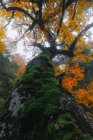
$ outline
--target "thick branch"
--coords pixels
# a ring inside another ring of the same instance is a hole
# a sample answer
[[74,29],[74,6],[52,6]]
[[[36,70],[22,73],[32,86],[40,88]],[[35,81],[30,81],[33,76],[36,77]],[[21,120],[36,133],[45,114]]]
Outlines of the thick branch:
[[0,0],[1,6],[7,11],[18,11],[23,13],[28,16],[31,20],[37,20],[35,18],[30,15],[32,14],[30,14],[25,10],[21,8],[15,6],[13,7],[6,7],[2,0]]
[[44,26],[43,21],[42,21],[39,19],[35,19],[35,18],[31,16],[31,14],[26,11],[26,10],[15,6],[13,7],[6,7],[2,1],[2,0],[0,2],[3,8],[7,11],[18,11],[23,13],[27,16],[32,20],[36,22],[37,26],[38,24],[42,30],[44,30]]
[[70,46],[70,50],[69,51],[72,56],[74,56],[74,53],[73,52],[76,44],[81,37],[92,27],[93,27],[93,23],[89,24],[77,35],[77,36],[71,44]]
[[50,32],[47,32],[48,34],[47,38],[50,45],[51,49],[55,49],[56,47],[56,42],[54,37],[53,36]]
[[65,50],[60,50],[56,49],[55,55],[59,54],[66,55],[66,56],[71,57],[69,51]]
[[43,52],[47,50],[47,48],[46,48],[42,45],[39,43],[32,43],[34,44],[32,45],[37,47]]
[[[32,20],[35,21],[36,24],[40,26],[38,27],[40,27],[42,31],[45,31],[45,29],[43,21],[40,19],[35,19],[35,18],[30,15],[32,14],[30,14],[25,10],[21,8],[17,7],[6,7],[2,0],[0,2],[3,8],[7,11],[18,11],[23,13],[27,16]],[[55,43],[56,45],[55,40],[51,34],[52,33],[48,32],[48,37],[47,37],[50,44],[50,46],[54,47],[55,48],[56,47]],[[40,7],[40,11],[41,13],[41,9]]]

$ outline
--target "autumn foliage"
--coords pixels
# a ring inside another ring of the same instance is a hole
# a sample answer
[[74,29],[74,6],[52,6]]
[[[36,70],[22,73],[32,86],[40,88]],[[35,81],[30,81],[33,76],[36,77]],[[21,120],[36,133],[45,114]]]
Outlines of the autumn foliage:
[[18,77],[22,75],[25,71],[25,66],[26,66],[24,58],[23,58],[19,55],[17,54],[14,61],[17,65],[18,66],[18,70],[15,75]]
[[71,67],[70,65],[67,69],[66,67],[66,76],[63,78],[62,83],[64,86],[65,87],[70,91],[74,88],[73,87],[77,86],[78,82],[81,80],[83,80],[84,76],[84,70],[81,66],[80,68],[78,63],[74,64],[73,63]]
[[6,37],[5,32],[5,30],[3,26],[2,27],[2,22],[0,22],[0,52],[4,51],[5,49],[5,44],[3,43],[3,39]]
[[79,85],[78,87],[80,81],[83,81],[85,76],[84,72],[84,70],[85,72],[84,67],[80,67],[79,64],[80,63],[72,63],[71,65],[65,66],[65,67],[64,71],[61,71],[62,67],[61,70],[59,66],[55,66],[54,69],[55,74],[56,76],[61,73],[64,72],[66,73],[66,77],[65,75],[62,79],[62,86],[64,86],[69,92],[77,101],[78,102],[88,107],[92,107],[93,105],[93,82],[91,82],[85,86],[85,89],[84,87],[80,88],[79,89]]

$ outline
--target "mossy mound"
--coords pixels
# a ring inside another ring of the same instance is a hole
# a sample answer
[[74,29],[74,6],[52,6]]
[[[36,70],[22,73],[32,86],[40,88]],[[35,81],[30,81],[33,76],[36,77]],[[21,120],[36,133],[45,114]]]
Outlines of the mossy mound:
[[[31,91],[31,99],[25,102],[25,103],[20,113],[20,116],[19,116],[21,124],[21,131],[22,135],[26,135],[24,139],[29,140],[93,140],[87,135],[83,134],[76,124],[76,122],[70,114],[71,113],[65,113],[60,115],[59,108],[59,99],[64,89],[60,89],[60,88],[56,79],[54,75],[53,69],[48,57],[45,55],[41,55],[39,60],[39,57],[37,62],[37,60],[36,60],[31,63],[28,64],[26,71],[21,80],[19,80],[18,84],[22,84],[31,88],[28,90]],[[43,63],[44,65],[41,64]]]

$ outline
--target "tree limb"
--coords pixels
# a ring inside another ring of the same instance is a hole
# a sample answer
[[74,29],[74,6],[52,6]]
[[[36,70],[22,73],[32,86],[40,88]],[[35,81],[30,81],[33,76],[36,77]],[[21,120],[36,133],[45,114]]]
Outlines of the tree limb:
[[[35,18],[30,15],[32,14],[30,14],[25,10],[21,8],[17,7],[6,7],[2,0],[0,2],[3,8],[7,11],[18,11],[23,13],[28,16],[31,20],[35,21],[38,26],[39,24],[39,26],[43,32],[45,29],[44,24],[42,20],[40,19],[35,19]],[[55,43],[56,45],[55,40],[52,36],[50,32],[46,32],[48,33],[48,37],[47,38],[50,44],[50,46],[54,46],[54,49],[56,47]]]
[[74,2],[76,1],[74,0],[67,0],[65,7],[66,9]]
[[31,46],[36,46],[37,47],[43,52],[47,50],[47,48],[46,48],[42,45],[39,43],[33,43],[33,45],[28,45]]
[[55,55],[60,54],[65,55],[69,57],[71,57],[69,51],[67,50],[60,50],[56,49]]
[[7,11],[18,11],[23,13],[28,16],[31,20],[37,20],[35,18],[30,15],[32,14],[30,14],[25,10],[21,8],[15,6],[13,7],[6,7],[2,0],[0,0],[1,6]]
[[72,15],[72,20],[74,20],[76,12],[76,11],[78,0],[76,0],[74,8],[73,17]]
[[65,4],[66,0],[63,0],[62,3],[62,8],[61,17],[59,23],[59,28],[57,32],[57,37],[60,31],[60,28],[63,22],[65,11]]
[[78,41],[84,34],[85,33],[92,27],[93,27],[93,23],[89,24],[77,35],[77,36],[71,44],[70,47],[69,52],[72,56],[73,58],[74,54],[73,52],[75,47],[75,46]]

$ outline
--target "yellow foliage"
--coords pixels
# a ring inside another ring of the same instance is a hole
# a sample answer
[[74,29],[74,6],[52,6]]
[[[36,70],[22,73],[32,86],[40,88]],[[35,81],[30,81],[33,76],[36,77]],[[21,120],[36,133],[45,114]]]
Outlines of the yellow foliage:
[[75,92],[75,97],[78,102],[85,105],[86,106],[93,106],[93,89],[91,90],[90,91],[87,87],[87,89],[80,89]]
[[11,17],[12,12],[11,11],[7,12],[6,10],[2,9],[0,9],[0,16],[9,18],[10,17]]
[[[5,45],[2,41],[2,39],[4,39],[6,37],[5,30],[3,26],[0,26],[0,52],[5,51]],[[1,22],[2,24],[2,19]]]
[[61,66],[55,65],[53,68],[55,75],[56,76],[64,72],[67,66],[65,64]]
[[0,52],[6,51],[5,50],[5,44],[4,43],[0,41]]
[[54,70],[55,76],[59,75],[60,74],[60,70],[58,66],[54,66]]
[[23,17],[23,13],[22,12],[18,12],[16,11],[14,15],[15,18],[22,18]]
[[84,54],[81,54],[77,55],[77,57],[78,59],[84,61],[82,62],[89,63],[90,61],[90,57],[88,56],[82,55]]
[[5,30],[3,26],[0,26],[0,40],[5,38],[6,37],[5,32]]

